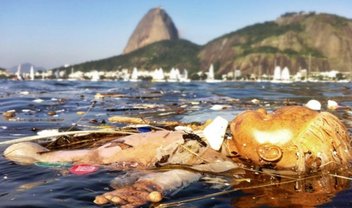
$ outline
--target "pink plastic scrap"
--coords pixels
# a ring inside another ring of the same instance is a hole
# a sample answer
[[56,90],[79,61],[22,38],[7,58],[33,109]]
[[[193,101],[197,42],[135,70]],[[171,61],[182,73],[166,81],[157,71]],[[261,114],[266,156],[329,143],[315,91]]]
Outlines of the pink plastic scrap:
[[75,165],[70,168],[69,171],[74,174],[77,175],[83,175],[95,172],[100,168],[97,166],[96,166],[85,164],[78,164],[80,165]]

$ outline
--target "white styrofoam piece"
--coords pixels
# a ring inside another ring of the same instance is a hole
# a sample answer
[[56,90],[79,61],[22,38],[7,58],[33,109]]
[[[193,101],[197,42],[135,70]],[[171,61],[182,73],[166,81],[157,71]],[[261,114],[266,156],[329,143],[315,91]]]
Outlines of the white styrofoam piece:
[[203,134],[204,136],[208,142],[211,148],[215,150],[219,150],[220,149],[223,142],[227,127],[229,122],[225,119],[219,116],[218,116],[204,129]]

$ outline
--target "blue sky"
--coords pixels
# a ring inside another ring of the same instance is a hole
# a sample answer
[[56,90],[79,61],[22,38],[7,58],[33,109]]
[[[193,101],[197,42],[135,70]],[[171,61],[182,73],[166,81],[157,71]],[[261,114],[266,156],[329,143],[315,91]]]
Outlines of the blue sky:
[[50,68],[67,64],[72,64],[114,56],[121,53],[134,29],[142,17],[146,14],[149,9],[159,6],[165,9],[172,18],[182,38],[187,39],[198,44],[203,44],[223,34],[237,30],[245,26],[260,22],[273,20],[285,12],[298,11],[311,11],[332,13],[352,19],[352,0],[346,0],[147,0],[7,0],[0,0],[0,67],[10,67],[25,62],[29,62],[39,66]]

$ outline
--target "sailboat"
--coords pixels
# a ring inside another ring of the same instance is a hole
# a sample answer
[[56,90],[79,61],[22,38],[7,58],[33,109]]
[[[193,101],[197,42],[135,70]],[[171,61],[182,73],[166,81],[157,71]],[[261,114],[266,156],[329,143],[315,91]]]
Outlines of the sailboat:
[[98,71],[95,70],[91,72],[91,81],[92,81],[96,82],[100,80],[100,76]]
[[155,69],[154,73],[153,71],[152,80],[154,82],[163,82],[167,81],[165,79],[164,73],[162,68],[158,68],[160,69]]
[[276,83],[291,83],[292,81],[290,79],[290,73],[288,67],[283,68],[285,69],[282,69],[282,71],[280,66],[276,66],[274,70],[273,78],[271,82]]
[[184,69],[184,71],[183,75],[180,75],[180,82],[190,82],[191,81],[188,77],[188,70],[186,69]]
[[213,64],[211,64],[209,68],[208,74],[207,75],[207,79],[205,81],[209,83],[220,82],[221,82],[221,80],[217,80],[215,79],[214,68]]
[[21,64],[19,64],[17,70],[16,74],[15,72],[17,80],[24,80],[24,79],[21,73]]
[[290,73],[288,68],[286,67],[282,70],[281,75],[281,80],[284,82],[290,82]]
[[280,66],[276,66],[274,70],[273,79],[272,81],[275,82],[279,82],[281,79],[281,67]]
[[180,74],[179,69],[172,68],[169,73],[169,76],[167,81],[170,82],[176,82],[180,81]]
[[135,67],[134,67],[132,72],[131,77],[129,80],[129,81],[134,82],[141,81],[138,79],[139,77],[138,69]]
[[34,68],[35,67],[31,66],[30,71],[30,80],[34,80],[35,79]]

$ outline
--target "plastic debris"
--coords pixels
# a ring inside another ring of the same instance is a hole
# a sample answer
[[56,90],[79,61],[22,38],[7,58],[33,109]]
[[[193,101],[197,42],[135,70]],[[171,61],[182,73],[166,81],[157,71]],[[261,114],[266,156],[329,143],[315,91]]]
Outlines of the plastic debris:
[[41,99],[36,99],[34,100],[33,101],[33,102],[40,103],[41,103],[45,100]]
[[30,113],[32,111],[29,109],[22,109],[22,112],[26,113]]
[[175,129],[177,131],[183,131],[187,133],[192,133],[193,131],[193,129],[187,126],[176,126]]
[[75,113],[78,115],[83,115],[87,113],[83,111],[79,111]]
[[71,167],[72,165],[71,163],[65,162],[35,162],[34,164],[37,166],[43,167],[54,168]]
[[261,101],[257,99],[253,99],[250,101],[254,104],[259,104],[260,102]]
[[327,108],[331,110],[336,110],[339,106],[339,105],[336,101],[332,100],[328,100],[327,104]]
[[99,93],[97,93],[94,98],[97,99],[101,99],[105,97],[101,94]]
[[53,136],[57,134],[59,131],[58,129],[45,129],[47,130],[38,131],[37,134],[41,136],[50,136],[54,135]]
[[230,106],[224,105],[214,105],[209,109],[214,110],[222,110],[227,108]]
[[330,110],[345,110],[352,109],[348,106],[345,106],[339,105],[336,101],[332,100],[328,100],[327,104],[327,108]]
[[83,175],[95,172],[100,168],[97,166],[96,166],[85,164],[78,164],[80,165],[75,165],[70,168],[69,171],[74,174],[77,175]]
[[54,111],[49,111],[48,114],[50,116],[55,116],[56,114],[56,112]]
[[31,94],[27,91],[22,91],[18,94],[25,95]]
[[138,132],[143,133],[150,132],[152,130],[150,126],[140,126],[142,127],[137,127]]
[[321,103],[319,101],[315,100],[309,100],[304,106],[313,110],[320,111],[321,109]]
[[203,134],[204,136],[207,140],[212,149],[217,150],[219,150],[223,142],[225,133],[229,122],[225,119],[219,116],[218,116],[204,129]]
[[16,116],[16,111],[14,110],[9,110],[5,112],[4,111],[3,116],[7,119],[8,119],[12,118]]
[[113,116],[109,118],[108,117],[109,122],[116,123],[125,123],[134,124],[149,123],[149,121],[147,121],[141,118],[128,117],[122,116]]

